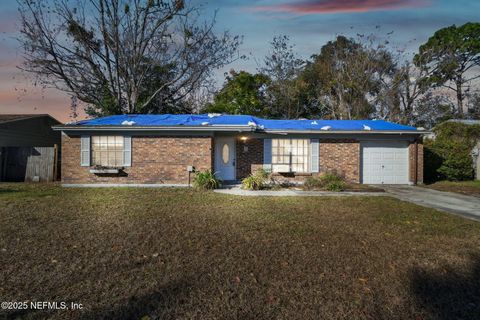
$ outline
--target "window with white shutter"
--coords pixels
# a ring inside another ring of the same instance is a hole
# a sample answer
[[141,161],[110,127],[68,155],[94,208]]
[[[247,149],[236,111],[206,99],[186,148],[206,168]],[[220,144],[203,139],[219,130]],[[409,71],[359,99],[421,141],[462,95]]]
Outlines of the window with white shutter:
[[81,136],[80,164],[82,166],[90,166],[90,140],[91,140],[90,136]]
[[319,172],[319,139],[311,139],[310,141],[311,157],[310,162],[311,172]]
[[272,169],[272,139],[264,139],[264,154],[263,169],[270,172]]
[[131,152],[132,146],[132,138],[129,136],[124,136],[123,153],[123,166],[131,166],[132,158],[132,150]]

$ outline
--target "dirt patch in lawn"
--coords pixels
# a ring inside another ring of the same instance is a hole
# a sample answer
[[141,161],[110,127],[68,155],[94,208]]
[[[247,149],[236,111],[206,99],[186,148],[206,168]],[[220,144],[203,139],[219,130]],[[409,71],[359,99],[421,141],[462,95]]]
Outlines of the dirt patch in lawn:
[[15,189],[16,193],[0,192],[0,296],[3,301],[71,301],[84,304],[82,311],[62,310],[0,310],[0,317],[35,319],[49,318],[58,319],[137,319],[147,316],[151,319],[392,319],[476,319],[480,313],[478,275],[479,271],[480,224],[387,197],[241,197],[183,189],[71,189],[38,185],[0,185],[0,189]]
[[462,181],[458,182],[446,181],[442,181],[430,184],[423,186],[425,187],[433,189],[440,191],[453,192],[473,196],[480,197],[480,180],[475,181]]

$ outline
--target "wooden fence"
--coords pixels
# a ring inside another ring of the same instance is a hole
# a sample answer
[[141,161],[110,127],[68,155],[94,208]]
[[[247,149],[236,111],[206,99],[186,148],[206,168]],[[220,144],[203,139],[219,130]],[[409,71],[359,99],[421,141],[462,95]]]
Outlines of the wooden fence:
[[53,147],[3,147],[0,154],[1,159],[0,164],[0,181],[8,181],[17,182],[21,181],[30,182],[48,182],[55,181],[58,176],[58,150],[57,145]]

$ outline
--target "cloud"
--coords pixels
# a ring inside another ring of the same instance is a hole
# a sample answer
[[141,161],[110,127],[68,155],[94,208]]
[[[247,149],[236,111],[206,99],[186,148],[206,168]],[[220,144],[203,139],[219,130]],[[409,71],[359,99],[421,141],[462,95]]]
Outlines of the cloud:
[[262,12],[279,12],[299,14],[303,15],[308,14],[319,14],[340,13],[363,12],[386,10],[397,10],[401,9],[423,7],[429,4],[431,0],[346,0],[342,1],[336,0],[304,0],[291,3],[266,6],[257,6],[252,8],[253,11]]

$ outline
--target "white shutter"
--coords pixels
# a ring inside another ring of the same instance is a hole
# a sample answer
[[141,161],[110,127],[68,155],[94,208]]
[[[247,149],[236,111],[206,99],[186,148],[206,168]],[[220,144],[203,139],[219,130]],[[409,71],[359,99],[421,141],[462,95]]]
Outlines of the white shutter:
[[132,152],[131,150],[132,146],[131,140],[131,136],[124,136],[123,156],[123,166],[131,166],[131,162]]
[[310,142],[311,147],[310,160],[310,166],[311,172],[319,172],[319,139],[311,139]]
[[269,171],[273,170],[272,169],[272,139],[264,139],[264,153],[263,166],[264,170]]
[[81,146],[80,165],[83,166],[90,166],[90,148],[91,150],[90,143],[90,136],[81,136]]

